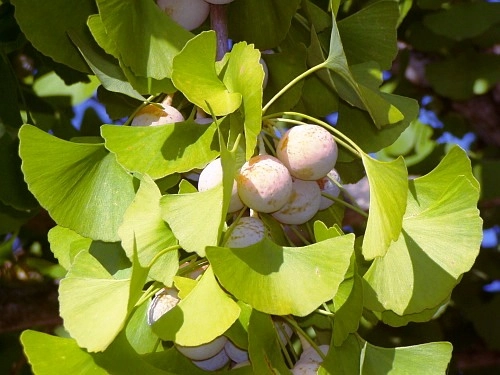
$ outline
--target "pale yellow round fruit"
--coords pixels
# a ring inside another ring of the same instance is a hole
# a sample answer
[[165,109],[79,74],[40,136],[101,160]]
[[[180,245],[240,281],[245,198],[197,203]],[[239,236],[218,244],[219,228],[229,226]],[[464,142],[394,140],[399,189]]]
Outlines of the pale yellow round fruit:
[[200,361],[208,359],[213,357],[223,349],[228,339],[224,336],[219,336],[210,342],[197,346],[182,346],[177,344],[175,345],[178,351],[182,353],[186,357],[191,359],[195,361]]
[[253,157],[243,165],[236,179],[238,189],[238,193],[242,202],[252,209],[258,212],[269,213],[279,210],[287,202],[292,191],[292,178],[286,167],[276,158],[269,155],[259,155]]
[[259,219],[255,217],[241,217],[234,227],[231,233],[225,243],[225,247],[236,248],[241,248],[250,246],[263,240],[265,236],[266,231],[264,223]]
[[288,201],[281,209],[271,214],[275,219],[284,224],[293,224],[297,225],[305,223],[315,215],[319,209],[321,200],[321,192],[319,186],[316,181],[306,181],[298,179],[294,179],[292,185],[292,192]]
[[157,0],[157,5],[174,21],[183,27],[188,30],[192,30],[202,25],[207,18],[208,17],[210,8],[208,3],[203,0]]
[[287,131],[279,141],[277,147],[277,156],[289,170],[291,175],[303,180],[317,180],[327,175],[335,166],[338,154],[338,150],[337,145],[332,135],[325,129],[320,126],[311,124],[295,126]]
[[154,126],[168,124],[172,123],[181,122],[185,120],[183,116],[175,107],[167,105],[160,104],[156,105],[150,104],[144,107],[136,114],[131,123],[132,126]]
[[[223,171],[220,157],[218,158],[208,164],[202,171],[199,176],[198,185],[198,189],[200,192],[209,190],[221,184],[223,177]],[[228,212],[231,213],[239,210],[243,208],[243,204],[240,199],[237,190],[237,184],[234,180],[232,191]]]

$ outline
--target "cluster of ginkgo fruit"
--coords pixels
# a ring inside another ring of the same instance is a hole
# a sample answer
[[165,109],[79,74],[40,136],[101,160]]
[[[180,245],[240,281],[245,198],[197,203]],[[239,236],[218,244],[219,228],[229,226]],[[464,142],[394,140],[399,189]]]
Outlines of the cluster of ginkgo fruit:
[[[258,213],[267,213],[283,225],[298,225],[306,223],[320,210],[328,208],[333,202],[331,198],[340,195],[339,176],[334,168],[338,153],[337,145],[331,133],[319,125],[304,124],[293,127],[286,131],[276,144],[276,157],[265,154],[255,156],[249,159],[237,173],[233,186],[228,212],[235,212],[246,206],[252,210],[253,215],[239,219],[224,246],[233,247],[245,247],[260,241],[265,235],[264,223],[258,217]],[[205,191],[214,187],[222,182],[222,168],[220,159],[216,159],[205,167],[199,176],[198,191]]]
[[[300,225],[310,220],[319,211],[329,207],[340,192],[340,177],[334,168],[337,160],[338,148],[332,134],[321,126],[310,124],[300,124],[288,129],[276,143],[276,157],[266,154],[264,147],[260,147],[263,153],[250,158],[237,172],[233,184],[228,213],[234,213],[249,208],[251,215],[238,218],[224,240],[224,246],[235,248],[243,248],[259,242],[266,236],[266,228],[258,213],[270,214],[276,220],[284,225]],[[177,349],[197,366],[208,371],[217,370],[231,363],[232,368],[249,364],[248,352],[236,346],[223,335],[209,343],[192,347],[176,345]],[[154,126],[185,121],[183,115],[174,107],[169,104],[171,98],[167,98],[163,103],[148,104],[135,114],[131,122],[131,126]],[[176,288],[163,288],[153,299],[148,312],[148,323],[153,324],[162,316],[178,304],[180,300]],[[198,191],[203,192],[221,185],[223,178],[222,160],[218,158],[207,164],[199,173],[190,174],[198,183]],[[298,362],[292,372],[298,374],[308,373],[310,367],[318,368],[320,358],[308,358],[316,352],[310,350],[303,353],[304,357]],[[291,328],[286,323],[276,329],[285,346],[292,333]],[[202,116],[194,121],[204,124],[213,120]],[[200,268],[199,272],[188,277],[197,278],[205,270]]]

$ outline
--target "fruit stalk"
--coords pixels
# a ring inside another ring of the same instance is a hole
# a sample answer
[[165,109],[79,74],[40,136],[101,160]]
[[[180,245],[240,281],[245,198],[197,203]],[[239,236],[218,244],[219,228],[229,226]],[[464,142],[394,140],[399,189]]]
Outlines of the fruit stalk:
[[224,4],[210,4],[210,14],[211,28],[216,32],[217,38],[217,45],[216,60],[218,61],[222,59],[225,54],[228,50],[228,39],[227,16],[227,6]]

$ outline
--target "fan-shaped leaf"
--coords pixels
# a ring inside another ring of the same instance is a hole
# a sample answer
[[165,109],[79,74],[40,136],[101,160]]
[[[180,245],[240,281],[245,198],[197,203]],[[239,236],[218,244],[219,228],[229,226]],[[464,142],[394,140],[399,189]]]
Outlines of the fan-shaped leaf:
[[74,339],[54,336],[44,333],[30,330],[26,330],[21,335],[21,339],[27,358],[33,369],[34,373],[41,375],[52,375],[56,373],[63,374],[88,375],[106,375],[109,373],[96,364],[92,355],[79,347]]
[[264,375],[279,374],[291,374],[284,361],[277,331],[271,316],[255,310],[252,310],[249,321],[248,330],[249,347],[248,348],[250,360],[255,373]]
[[403,220],[403,228],[398,240],[391,245],[384,257],[376,258],[365,275],[365,306],[376,311],[391,310],[399,315],[420,313],[424,310],[436,308],[447,298],[460,279],[462,274],[470,269],[478,253],[482,235],[482,221],[476,207],[479,196],[478,184],[472,175],[469,161],[465,153],[457,147],[451,151],[434,171],[425,176],[416,179],[410,183],[406,213]]
[[261,242],[246,248],[234,249],[218,247],[207,247],[207,256],[219,280],[224,287],[237,298],[249,304],[257,310],[271,314],[280,315],[292,314],[299,316],[304,316],[310,313],[322,303],[333,298],[348,268],[353,249],[354,235],[347,235],[330,239],[304,247],[298,248],[282,247],[266,239]]
[[161,198],[161,202],[162,217],[169,225],[179,243],[186,251],[198,253],[201,256],[205,256],[205,246],[216,246],[220,237],[223,206],[223,193],[222,184],[217,187],[203,192],[183,194],[166,195]]
[[123,327],[131,307],[135,302],[135,298],[142,287],[146,275],[143,271],[136,278],[134,270],[131,277],[126,279],[114,279],[103,266],[89,253],[82,250],[75,258],[67,276],[60,282],[59,295],[61,317],[63,318],[65,327],[70,334],[77,342],[80,347],[86,348],[89,352],[102,351],[106,349]]
[[371,4],[350,16],[345,18],[338,22],[338,27],[339,31],[347,58],[351,64],[355,64],[370,61],[375,61],[380,65],[382,69],[389,69],[397,53],[397,35],[396,30],[399,17],[399,11],[398,4],[393,1],[380,1]]
[[157,126],[148,126],[136,127],[107,125],[101,126],[101,133],[105,141],[106,148],[116,155],[118,162],[125,168],[130,171],[146,174],[156,179],[178,172],[187,172],[197,168],[203,168],[209,162],[217,157],[219,153],[217,140],[214,136],[216,131],[216,123],[207,126],[198,124],[193,121]]
[[164,315],[153,324],[153,330],[161,339],[174,341],[178,344],[188,346],[197,346],[211,341],[225,332],[237,319],[240,312],[239,306],[221,289],[214,276],[210,266],[205,272],[200,280],[190,293],[183,299],[171,310]]
[[332,71],[332,76],[333,84],[340,97],[352,105],[365,110],[369,113],[378,129],[387,125],[396,123],[404,119],[404,115],[393,105],[376,90],[364,84],[359,83],[353,75],[349,67],[338,29],[337,24],[334,19],[331,35],[329,53],[327,58],[323,65]]
[[[122,241],[122,245],[126,252],[128,257],[132,260],[134,255],[134,250],[136,247],[138,260],[142,267],[149,267],[153,259],[162,251],[177,244],[177,241],[173,234],[161,217],[160,202],[161,194],[156,184],[149,176],[146,175],[141,177],[141,184],[134,200],[125,213],[123,222],[118,231]],[[150,277],[161,282],[166,285],[172,285],[173,278],[178,269],[178,253],[175,248],[166,252],[157,259],[156,259],[149,272]]]
[[446,369],[451,358],[452,348],[451,344],[447,342],[437,342],[419,345],[405,347],[387,348],[378,347],[369,343],[354,335],[350,335],[341,347],[332,347],[329,352],[318,373],[324,375],[331,373],[371,375],[397,375],[401,374],[430,375],[437,375],[446,373]]
[[249,159],[253,154],[257,141],[257,137],[261,129],[262,88],[264,76],[263,68],[259,61],[261,56],[259,51],[245,42],[241,42],[234,45],[230,53],[226,55],[226,58],[218,68],[224,72],[222,80],[228,89],[232,92],[239,92],[242,96],[242,106],[244,114],[244,126],[246,150],[246,158]]
[[238,92],[233,90],[229,91],[221,80],[217,76],[215,65],[216,51],[216,35],[214,31],[203,32],[190,40],[182,50],[173,60],[173,67],[172,78],[175,85],[190,101],[200,107],[207,113],[212,113],[217,116],[226,115],[235,111],[241,104],[242,97]]
[[230,4],[228,17],[229,35],[233,40],[239,41],[244,40],[257,46],[255,47],[262,50],[274,48],[284,39],[290,27],[292,19],[299,5],[300,0],[277,0],[258,2],[251,0],[239,0],[238,3]]
[[[88,31],[86,23],[88,16],[96,12],[95,3],[91,0],[84,0],[73,3],[68,2],[64,0],[54,0],[49,3],[26,0],[15,0],[11,2],[15,5],[15,17],[25,35],[34,46],[43,53],[51,57],[56,61],[67,65],[82,72],[91,73],[81,55],[71,41],[67,34],[68,31],[76,29],[91,41],[92,37]],[[47,27],[48,20],[53,20],[51,27]]]
[[[181,50],[184,45],[193,35],[176,23],[159,9],[155,2],[147,1],[123,0],[98,0],[97,4],[101,18],[109,38],[113,40],[124,64],[131,69],[138,76],[149,77],[159,80],[171,77],[173,57]],[[136,28],[140,25],[140,31]]]
[[30,190],[40,203],[50,214],[59,225],[70,228],[85,237],[111,242],[118,240],[117,230],[123,219],[123,214],[135,195],[132,178],[116,161],[114,155],[109,153],[102,144],[82,144],[65,141],[52,136],[30,125],[24,125],[20,130],[20,153],[22,161],[22,170]]
[[402,220],[406,207],[406,200],[408,181],[408,176],[403,157],[401,157],[391,162],[381,162],[374,159],[363,153],[362,158],[368,178],[370,189],[370,211],[367,224],[367,227],[363,241],[363,255],[367,261],[385,254],[392,241],[396,241],[400,235],[402,226]]

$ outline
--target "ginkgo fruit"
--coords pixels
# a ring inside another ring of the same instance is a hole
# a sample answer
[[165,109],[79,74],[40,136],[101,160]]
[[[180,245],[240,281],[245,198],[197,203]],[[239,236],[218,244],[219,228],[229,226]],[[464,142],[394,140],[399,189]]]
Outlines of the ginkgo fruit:
[[337,145],[332,135],[325,129],[317,125],[308,124],[295,126],[287,131],[282,137],[278,143],[276,151],[278,159],[289,169],[291,175],[303,180],[317,180],[325,176],[335,166],[338,154],[338,150]]
[[202,0],[157,0],[157,4],[170,18],[183,27],[188,30],[192,30],[202,25],[209,15],[210,6],[206,1]]
[[[340,194],[340,189],[339,185],[341,182],[340,176],[336,170],[332,169],[326,176],[316,181],[320,188],[321,192],[333,197],[337,198]],[[322,196],[321,198],[319,210],[323,210],[329,207],[333,204],[333,200],[329,199],[328,197]],[[333,182],[336,181],[337,183]]]
[[171,288],[164,288],[155,294],[155,295],[149,306],[147,320],[149,325],[153,324],[165,314],[176,306],[180,301],[177,289]]
[[259,155],[253,157],[244,164],[236,178],[239,196],[243,203],[252,209],[259,212],[268,213],[276,211],[283,207],[288,200],[292,190],[292,178],[287,168],[275,157],[268,155]]
[[[202,171],[199,176],[198,185],[198,189],[200,192],[208,190],[213,188],[222,183],[223,175],[223,171],[221,161],[219,157],[208,164]],[[234,212],[240,210],[244,206],[242,202],[239,197],[237,190],[237,184],[234,180],[232,191],[228,212]]]
[[[316,374],[323,360],[317,351],[312,347],[307,347],[302,353],[299,359],[295,364],[291,371],[293,375],[303,375]],[[323,354],[327,353],[329,349],[329,345],[320,345],[319,348]]]
[[168,124],[172,123],[181,122],[185,120],[183,116],[175,107],[169,105],[159,104],[149,104],[143,107],[134,117],[131,123],[132,126],[152,126]]
[[242,217],[235,225],[225,243],[225,247],[237,248],[241,248],[250,246],[261,241],[265,237],[266,229],[264,224],[259,218],[253,217]]
[[208,3],[213,4],[226,4],[230,3],[235,0],[204,0]]
[[195,346],[189,346],[175,345],[178,351],[182,353],[185,357],[189,358],[195,361],[202,361],[213,357],[223,349],[227,341],[228,340],[226,336],[220,336],[207,343],[201,345]]
[[297,225],[305,223],[313,217],[317,212],[319,210],[321,198],[321,191],[317,181],[306,181],[298,179],[293,179],[292,188],[292,192],[288,201],[281,209],[273,213],[272,216],[280,222],[284,224],[293,224]]
[[230,360],[230,358],[224,349],[215,354],[213,357],[203,360],[199,361],[193,360],[192,362],[198,367],[206,371],[215,371],[220,369],[226,365]]

